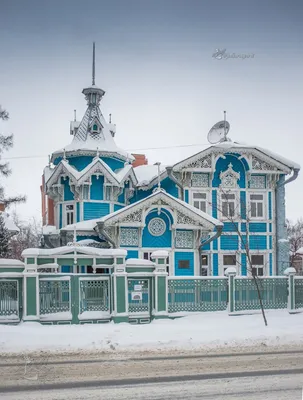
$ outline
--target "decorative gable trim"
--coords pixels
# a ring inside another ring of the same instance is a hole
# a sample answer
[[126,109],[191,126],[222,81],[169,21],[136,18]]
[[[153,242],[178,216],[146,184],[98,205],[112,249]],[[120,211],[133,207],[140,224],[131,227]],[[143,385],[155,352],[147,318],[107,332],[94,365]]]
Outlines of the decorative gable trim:
[[220,187],[223,188],[229,188],[227,189],[234,188],[239,188],[238,181],[240,178],[240,174],[233,170],[233,165],[230,163],[227,170],[223,172],[221,170],[220,177],[221,182]]

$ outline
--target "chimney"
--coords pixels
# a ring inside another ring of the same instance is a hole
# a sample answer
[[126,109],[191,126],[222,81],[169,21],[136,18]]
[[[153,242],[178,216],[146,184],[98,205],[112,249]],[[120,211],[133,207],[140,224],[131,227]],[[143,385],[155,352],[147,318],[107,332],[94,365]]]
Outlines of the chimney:
[[145,155],[143,154],[132,154],[135,158],[135,159],[132,163],[133,167],[135,167],[143,165],[148,165],[148,161]]

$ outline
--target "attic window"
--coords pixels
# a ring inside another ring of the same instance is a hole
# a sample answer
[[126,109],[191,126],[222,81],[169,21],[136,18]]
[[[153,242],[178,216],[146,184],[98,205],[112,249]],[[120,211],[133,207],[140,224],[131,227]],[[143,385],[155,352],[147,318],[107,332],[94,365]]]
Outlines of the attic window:
[[98,131],[98,126],[99,125],[95,124],[93,126],[93,131]]

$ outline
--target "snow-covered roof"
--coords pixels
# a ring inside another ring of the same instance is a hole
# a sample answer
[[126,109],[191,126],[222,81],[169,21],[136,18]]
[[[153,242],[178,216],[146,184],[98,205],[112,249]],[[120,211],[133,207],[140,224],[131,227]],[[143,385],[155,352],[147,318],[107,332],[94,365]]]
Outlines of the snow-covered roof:
[[0,258],[0,265],[1,267],[5,266],[14,267],[24,267],[24,263],[22,261],[14,259],[6,259]]
[[195,161],[214,152],[218,152],[218,150],[224,152],[245,153],[243,154],[249,153],[255,156],[255,157],[259,157],[274,165],[279,169],[286,173],[289,173],[293,170],[300,170],[300,165],[275,153],[270,150],[265,149],[259,146],[236,142],[226,141],[227,142],[218,143],[214,145],[210,146],[199,152],[194,154],[187,158],[176,163],[173,167],[173,171],[178,171]]
[[147,197],[123,208],[105,216],[99,219],[98,222],[108,222],[113,219],[117,220],[117,217],[121,216],[127,213],[134,208],[140,208],[144,203],[157,204],[157,201],[162,200],[162,199],[168,201],[171,205],[176,207],[177,205],[181,206],[184,210],[188,210],[197,218],[212,225],[214,227],[219,226],[223,226],[222,222],[214,218],[208,214],[185,202],[169,194],[162,189],[156,191]]
[[83,221],[73,224],[67,225],[63,228],[61,228],[61,231],[65,231],[72,232],[76,229],[76,232],[81,231],[93,231],[98,221],[100,221],[100,218],[96,219],[94,219]]
[[49,187],[56,182],[61,173],[65,173],[69,176],[73,183],[80,185],[92,174],[101,171],[113,184],[120,185],[129,177],[131,178],[134,184],[138,183],[134,174],[133,169],[131,164],[127,164],[122,168],[115,173],[99,156],[96,156],[91,163],[86,166],[83,170],[79,171],[66,160],[61,160],[56,167],[52,170],[52,174],[51,174],[46,182],[47,187]]
[[11,234],[12,233],[16,233],[20,232],[20,230],[14,222],[5,211],[3,213],[2,211],[0,212],[3,218],[5,226]]
[[[120,159],[132,161],[135,160],[133,156],[117,146],[111,133],[112,125],[107,123],[97,103],[95,104],[89,104],[89,105],[71,143],[53,153],[52,158],[52,162],[56,158],[63,155],[64,151],[67,154],[81,151],[96,152],[98,151],[102,154],[107,153],[114,154]],[[96,122],[100,127],[100,132],[92,132],[91,126]],[[86,89],[101,90],[94,86]]]
[[58,234],[59,232],[59,230],[57,230],[56,226],[50,225],[46,225],[42,227],[42,233],[43,235]]
[[[141,165],[134,168],[134,172],[138,181],[137,187],[138,186],[145,186],[150,184],[150,182],[158,177],[158,166],[156,165]],[[163,176],[166,172],[166,168],[165,166],[161,164],[160,167],[161,180],[162,180],[164,176]]]
[[80,252],[81,254],[94,256],[105,257],[116,257],[118,256],[123,257],[127,255],[127,250],[121,249],[103,249],[85,246],[63,246],[58,248],[49,249],[31,248],[27,249],[22,252],[22,257],[27,258],[25,257],[50,256],[58,256],[74,252]]

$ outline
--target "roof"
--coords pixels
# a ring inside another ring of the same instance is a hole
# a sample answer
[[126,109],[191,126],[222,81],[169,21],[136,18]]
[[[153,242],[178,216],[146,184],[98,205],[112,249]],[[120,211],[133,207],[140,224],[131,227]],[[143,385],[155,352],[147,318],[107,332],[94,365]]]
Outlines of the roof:
[[[158,166],[156,165],[141,165],[134,168],[134,172],[138,181],[137,187],[138,186],[145,186],[150,184],[150,182],[158,177]],[[163,174],[166,173],[166,168],[165,166],[161,164],[160,169],[161,179],[164,177]]]

